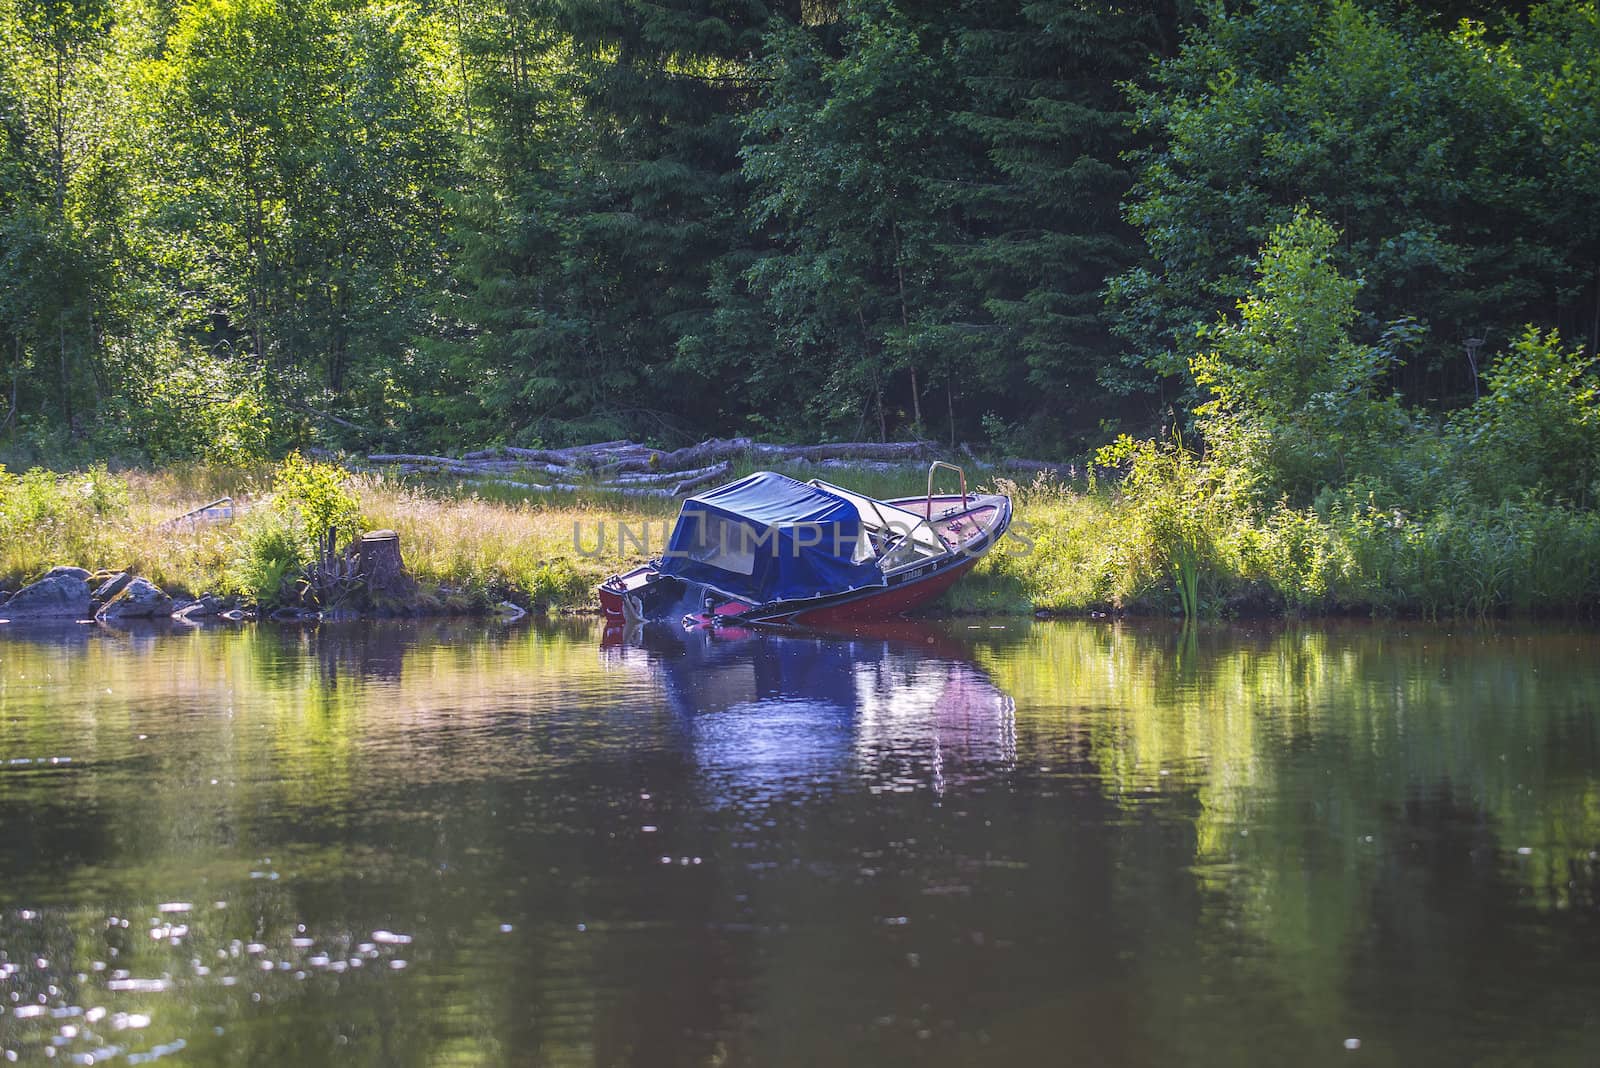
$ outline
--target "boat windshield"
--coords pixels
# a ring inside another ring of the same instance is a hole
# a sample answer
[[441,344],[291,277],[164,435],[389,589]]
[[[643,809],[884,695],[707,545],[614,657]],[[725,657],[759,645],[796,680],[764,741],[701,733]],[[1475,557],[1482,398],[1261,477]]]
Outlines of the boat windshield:
[[845,499],[854,505],[861,519],[864,535],[855,546],[856,562],[877,559],[886,570],[917,559],[945,555],[950,550],[924,518],[911,511],[817,480],[811,480],[810,484]]
[[686,534],[678,549],[689,559],[729,572],[745,576],[754,575],[756,540],[747,527],[711,512],[698,512],[683,516],[680,520]]

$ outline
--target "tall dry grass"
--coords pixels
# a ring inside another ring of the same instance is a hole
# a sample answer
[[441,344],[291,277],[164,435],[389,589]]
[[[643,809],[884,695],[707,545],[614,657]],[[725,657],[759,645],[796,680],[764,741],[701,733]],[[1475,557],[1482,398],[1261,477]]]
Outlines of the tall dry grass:
[[[271,487],[271,471],[186,468],[154,472],[132,471],[113,475],[102,469],[64,475],[33,471],[23,476],[0,474],[0,586],[14,589],[57,565],[136,572],[173,593],[194,595],[225,589],[252,516],[261,513]],[[657,553],[675,510],[673,502],[642,502],[585,494],[521,501],[491,500],[457,487],[419,487],[372,475],[356,475],[348,479],[367,529],[397,530],[408,569],[425,585],[444,586],[471,600],[511,597],[562,607],[591,604],[593,585],[611,573]],[[233,497],[237,516],[232,522],[175,523],[171,520],[221,497]],[[649,536],[638,539],[618,538],[621,524]]]

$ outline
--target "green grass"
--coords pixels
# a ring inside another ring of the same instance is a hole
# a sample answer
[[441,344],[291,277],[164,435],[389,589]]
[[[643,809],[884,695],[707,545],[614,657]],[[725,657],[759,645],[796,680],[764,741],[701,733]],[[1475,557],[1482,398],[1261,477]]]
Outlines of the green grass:
[[[1600,514],[1530,500],[1407,516],[1348,503],[1327,509],[1248,509],[1196,469],[1177,469],[1138,486],[988,482],[970,488],[1008,492],[1017,506],[1013,533],[944,599],[938,610],[963,613],[1092,612],[1219,616],[1249,613],[1395,613],[1443,616],[1590,611],[1600,600]],[[0,585],[13,589],[56,564],[135,571],[176,594],[238,591],[249,597],[276,581],[290,552],[266,502],[273,486],[272,471],[196,468],[112,474],[102,468],[67,474],[0,474]],[[344,480],[368,529],[396,529],[407,565],[431,595],[456,608],[507,600],[557,609],[593,608],[596,583],[661,551],[677,508],[676,501],[619,497],[596,490],[551,495],[353,474]],[[916,472],[826,469],[823,478],[879,497],[912,496],[925,490],[925,476]],[[233,523],[174,527],[164,522],[222,495],[236,498],[242,515]],[[623,524],[644,537],[642,545],[618,537]],[[797,477],[814,477],[818,470],[799,465],[785,469]]]

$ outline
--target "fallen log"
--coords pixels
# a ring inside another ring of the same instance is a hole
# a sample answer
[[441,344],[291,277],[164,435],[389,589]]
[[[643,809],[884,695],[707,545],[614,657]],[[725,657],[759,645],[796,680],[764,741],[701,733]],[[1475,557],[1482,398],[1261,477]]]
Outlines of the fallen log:
[[824,459],[822,460],[800,460],[794,462],[831,470],[846,470],[869,471],[883,473],[910,471],[922,472],[927,466],[919,461],[890,461],[839,459]]
[[428,462],[393,463],[387,467],[390,472],[396,474],[426,474],[471,477],[499,473],[513,474],[528,471],[536,471],[562,478],[569,478],[581,475],[580,471],[553,464],[537,464],[520,461],[505,461],[443,462],[437,460]]
[[[936,445],[925,441],[891,442],[843,442],[812,445],[761,443],[741,437],[709,440],[685,448],[661,452],[630,441],[618,440],[560,449],[533,449],[505,446],[469,452],[458,458],[421,454],[372,454],[367,462],[386,465],[390,473],[446,476],[534,492],[601,492],[641,496],[675,497],[732,473],[732,461],[745,456],[776,464],[816,465],[828,469],[892,472],[916,469],[940,454]],[[972,465],[981,470],[1005,469],[1070,477],[1072,469],[1066,465],[1026,459],[1009,459],[990,464],[979,460],[969,447],[963,449]],[[495,476],[516,475],[525,472],[543,474],[555,480],[548,485]]]
[[505,446],[498,449],[498,455],[545,463],[553,463],[567,465],[569,457],[564,453],[556,450],[533,449]]
[[628,448],[642,448],[638,444],[628,439],[618,439],[614,440],[569,447],[563,451],[576,454],[599,452],[609,450]]
[[588,486],[558,483],[545,485],[490,478],[464,479],[467,485],[502,487],[537,493],[550,493],[567,492],[580,494],[585,493],[603,493],[625,496],[670,499],[675,496],[674,491],[666,489],[635,488],[600,485]]
[[891,443],[837,443],[808,446],[775,445],[759,444],[752,446],[750,452],[787,459],[824,460],[856,460],[889,461],[932,458],[938,453],[934,443],[918,441]]
[[367,458],[369,462],[380,464],[432,464],[455,465],[462,462],[455,458],[422,454],[370,454]]
[[732,466],[731,462],[724,462],[677,483],[672,490],[672,496],[680,496],[700,486],[727,476],[731,472]]
[[603,470],[607,473],[648,470],[675,470],[699,466],[735,458],[748,452],[752,443],[748,438],[711,439],[694,446],[666,452],[651,451],[644,457],[625,458],[608,465]]
[[652,485],[675,484],[689,480],[697,480],[695,484],[700,484],[701,479],[712,478],[731,473],[733,465],[728,460],[721,463],[697,469],[645,474],[626,474],[618,475],[608,480],[609,484],[624,485]]
[[643,457],[631,456],[616,460],[602,468],[602,473],[649,470],[669,470],[729,460],[752,454],[773,461],[868,460],[885,462],[935,458],[938,448],[932,443],[923,441],[882,443],[847,442],[805,446],[753,442],[750,438],[711,439],[694,446],[668,452],[647,452]]

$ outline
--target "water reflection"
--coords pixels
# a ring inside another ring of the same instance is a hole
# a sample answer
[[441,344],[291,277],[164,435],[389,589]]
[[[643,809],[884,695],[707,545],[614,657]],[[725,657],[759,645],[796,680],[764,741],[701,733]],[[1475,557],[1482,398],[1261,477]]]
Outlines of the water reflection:
[[940,795],[953,783],[990,776],[1009,767],[1016,757],[1015,705],[968,656],[969,649],[940,628],[902,622],[837,633],[802,633],[736,629],[684,631],[676,626],[648,625],[626,635],[611,633],[607,658],[621,669],[657,678],[697,761],[717,781],[718,801],[766,801],[852,772],[867,779],[874,790],[910,790],[925,785]]
[[1600,1045],[1600,645],[1594,632],[1546,627],[1492,631],[1363,626],[1178,629],[1121,625],[962,622],[838,635],[652,633],[608,646],[585,620],[525,625],[204,629],[164,635],[87,628],[0,633],[0,1047],[32,1062],[174,1055],[184,1063],[427,1064],[1234,1064],[1365,1060],[1391,1064],[1595,1064]]

